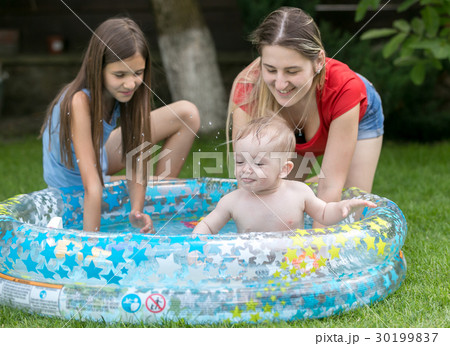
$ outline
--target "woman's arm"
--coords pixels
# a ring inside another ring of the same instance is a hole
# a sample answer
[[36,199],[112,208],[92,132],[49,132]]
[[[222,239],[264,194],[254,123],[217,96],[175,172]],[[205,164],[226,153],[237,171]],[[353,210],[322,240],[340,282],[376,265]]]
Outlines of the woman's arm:
[[89,98],[84,92],[80,91],[73,96],[71,108],[71,118],[72,140],[83,184],[85,195],[84,199],[83,228],[84,231],[98,231],[100,226],[101,212],[101,202],[103,189],[99,175],[96,166],[96,161],[91,131],[91,118],[89,106]]
[[[341,201],[341,193],[347,179],[357,140],[359,117],[359,104],[331,122],[327,143],[323,159],[321,168],[324,178],[319,179],[317,196],[326,202]],[[316,222],[313,227],[321,227]]]

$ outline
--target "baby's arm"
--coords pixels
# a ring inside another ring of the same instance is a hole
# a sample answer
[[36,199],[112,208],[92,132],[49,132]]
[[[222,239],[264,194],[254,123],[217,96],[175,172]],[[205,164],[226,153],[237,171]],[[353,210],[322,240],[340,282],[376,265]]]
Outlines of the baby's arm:
[[373,208],[377,205],[374,203],[369,201],[357,199],[344,200],[337,202],[330,202],[328,203],[316,197],[310,188],[311,193],[307,193],[307,197],[305,200],[305,211],[316,221],[322,224],[328,225],[332,225],[337,223],[349,215],[353,211],[358,208],[367,207]]
[[231,216],[231,206],[233,205],[233,201],[235,200],[233,191],[222,198],[221,199],[214,210],[198,223],[193,232],[197,234],[217,234],[224,225],[230,220]]

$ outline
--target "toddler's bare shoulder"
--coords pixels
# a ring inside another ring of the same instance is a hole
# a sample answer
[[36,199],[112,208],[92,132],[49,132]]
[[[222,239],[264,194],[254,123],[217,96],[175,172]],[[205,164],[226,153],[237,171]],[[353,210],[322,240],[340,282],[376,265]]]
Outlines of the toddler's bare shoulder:
[[307,192],[311,191],[310,187],[304,183],[299,181],[289,180],[285,181],[289,184],[289,188],[296,191],[302,191]]

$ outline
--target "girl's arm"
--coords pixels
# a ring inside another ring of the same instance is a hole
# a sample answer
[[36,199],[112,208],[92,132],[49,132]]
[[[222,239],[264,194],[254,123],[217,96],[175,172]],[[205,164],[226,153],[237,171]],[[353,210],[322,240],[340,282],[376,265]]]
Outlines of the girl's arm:
[[234,199],[231,193],[222,198],[218,203],[215,209],[203,219],[198,223],[193,232],[193,233],[198,234],[217,234],[225,225],[230,219],[232,215],[230,206],[231,208]]
[[[341,193],[347,179],[357,140],[359,113],[359,104],[331,122],[327,143],[323,159],[321,168],[324,178],[319,179],[317,196],[326,202],[341,201]],[[316,222],[313,227],[321,227]]]
[[71,118],[72,140],[83,184],[85,195],[84,199],[83,228],[84,231],[98,231],[100,226],[101,212],[101,202],[103,189],[100,178],[96,166],[96,161],[91,131],[91,118],[89,106],[89,98],[84,92],[80,91],[73,96],[71,108]]
[[143,214],[144,202],[145,202],[146,184],[140,184],[132,180],[128,180],[128,188],[130,196],[131,210],[129,217],[130,222],[133,227],[140,228],[140,233],[154,233],[154,229],[153,224],[149,215],[144,213]]

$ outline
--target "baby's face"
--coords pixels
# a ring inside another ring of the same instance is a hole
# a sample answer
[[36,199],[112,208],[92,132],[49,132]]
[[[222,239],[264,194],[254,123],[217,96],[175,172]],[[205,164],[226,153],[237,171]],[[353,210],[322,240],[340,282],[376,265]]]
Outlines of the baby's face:
[[281,180],[280,175],[282,167],[280,157],[284,156],[274,151],[274,144],[269,142],[268,137],[262,137],[259,141],[253,134],[239,140],[235,144],[235,159],[236,163],[235,172],[239,187],[255,193],[263,194],[271,192],[278,188]]

